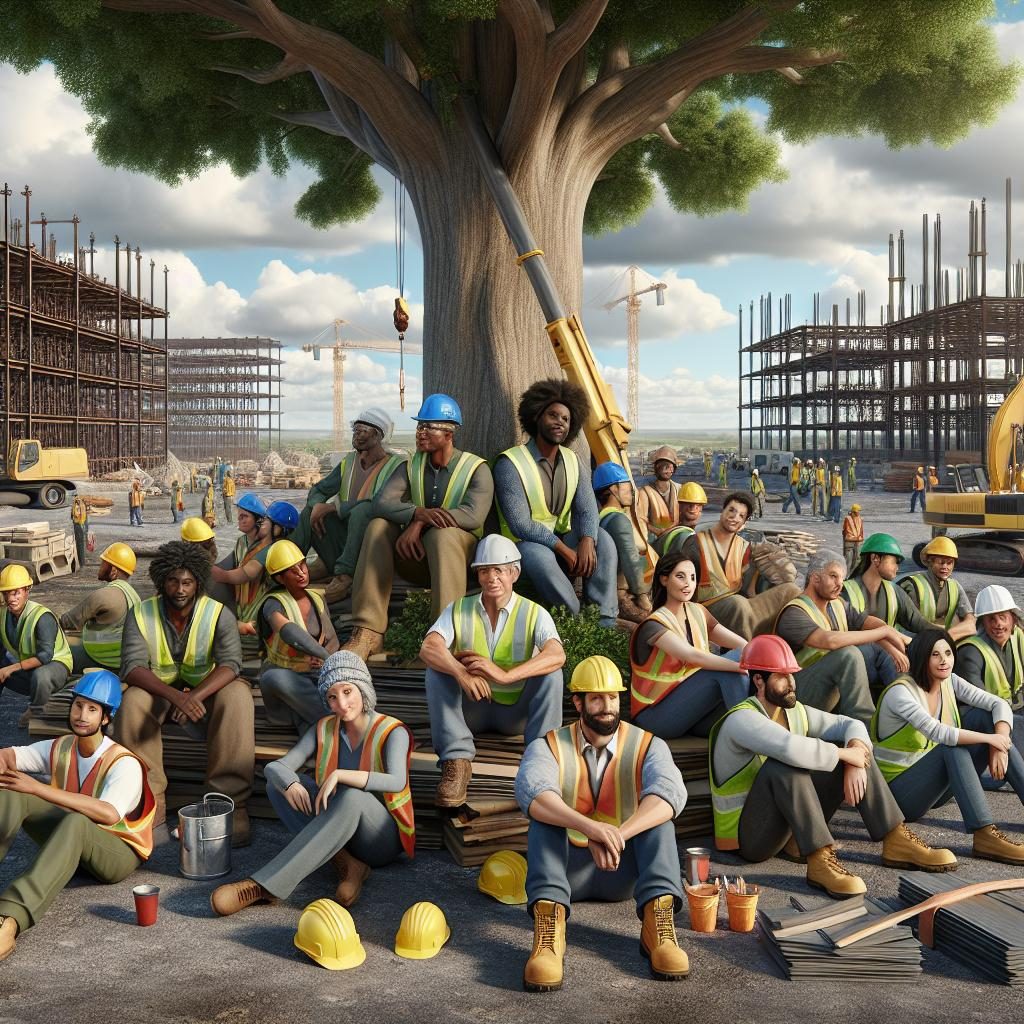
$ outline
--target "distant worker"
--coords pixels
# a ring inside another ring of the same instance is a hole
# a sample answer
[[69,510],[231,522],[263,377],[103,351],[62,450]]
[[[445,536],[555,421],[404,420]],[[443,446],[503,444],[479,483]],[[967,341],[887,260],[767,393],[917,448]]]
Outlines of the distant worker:
[[626,509],[633,505],[633,485],[624,468],[618,462],[607,462],[595,467],[592,483],[599,506],[599,526],[611,536],[616,547],[619,617],[634,622],[642,622],[651,611],[650,583],[644,578],[648,563],[646,558],[638,552],[632,522]]
[[198,488],[197,474],[195,466],[192,466],[189,471],[189,483],[190,495],[196,492]]
[[129,495],[130,526],[135,527],[143,527],[143,515],[145,497],[141,487],[141,481],[137,478],[133,478]]
[[758,469],[754,468],[751,474],[750,490],[755,502],[755,515],[758,519],[763,518],[764,510],[764,501],[766,492],[766,488],[764,483],[760,476]]
[[824,459],[820,457],[813,471],[811,495],[811,515],[826,518],[826,505],[825,500],[827,467]]
[[843,551],[846,562],[848,575],[854,569],[860,557],[861,546],[864,540],[864,523],[861,514],[861,504],[853,503],[848,514],[844,517],[842,525]]
[[947,630],[957,643],[977,633],[976,619],[964,588],[952,577],[959,553],[954,542],[945,535],[933,538],[922,550],[921,556],[927,567],[926,571],[905,576],[899,584],[927,621]]
[[718,470],[718,485],[723,488],[728,487],[728,479],[727,475],[728,469],[728,458],[723,455],[719,463]]
[[812,459],[807,459],[801,469],[801,475],[799,487],[799,492],[801,496],[805,496],[811,493],[815,476],[815,465]]
[[172,523],[177,523],[179,514],[184,512],[184,506],[182,488],[178,480],[174,479],[171,484],[170,499],[170,505],[172,516]]
[[216,527],[216,513],[214,487],[213,480],[207,477],[206,481],[201,510],[202,517],[207,524],[212,528]]
[[790,505],[793,505],[797,516],[802,513],[799,490],[803,477],[803,469],[798,459],[794,459],[790,466],[789,477],[789,495],[783,503],[782,508],[783,513],[787,512]]
[[71,506],[71,515],[75,545],[78,562],[78,572],[83,569],[86,557],[88,537],[88,506],[84,499],[76,493]]
[[[861,556],[844,585],[844,593],[852,608],[878,618],[890,626],[899,626],[905,633],[917,634],[931,625],[910,599],[905,591],[894,583],[904,558],[898,542],[890,534],[876,533],[868,537],[861,549]],[[901,672],[906,670],[901,664]]]
[[670,446],[663,446],[652,453],[654,476],[653,480],[639,488],[636,494],[635,503],[637,519],[648,540],[659,554],[664,553],[663,539],[679,522],[679,495],[681,488],[672,478],[678,466],[678,457],[674,448]]
[[842,507],[843,487],[843,480],[840,466],[836,464],[829,485],[829,491],[830,497],[827,518],[836,524],[840,524],[840,519]]
[[857,492],[857,482],[856,469],[857,461],[856,457],[851,457],[848,464],[847,475],[847,485],[850,492]]
[[909,512],[912,514],[917,510],[918,503],[923,511],[925,504],[925,479],[923,466],[918,466],[912,482],[912,494]]
[[936,466],[928,466],[927,473],[926,490],[930,492],[939,486],[939,479]]
[[712,457],[712,453],[708,450],[703,451],[704,474],[705,480],[710,481],[712,478],[712,466],[713,462]]
[[221,487],[222,487],[222,498],[225,516],[225,520],[228,524],[233,522],[233,513],[234,499],[236,492],[236,486],[234,478],[230,470],[226,470],[223,476]]

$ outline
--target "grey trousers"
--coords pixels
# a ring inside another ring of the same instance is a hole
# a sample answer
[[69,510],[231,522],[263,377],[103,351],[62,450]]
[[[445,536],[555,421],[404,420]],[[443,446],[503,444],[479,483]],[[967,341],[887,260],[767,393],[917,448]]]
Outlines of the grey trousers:
[[278,726],[294,725],[300,735],[327,713],[319,695],[318,682],[318,673],[302,674],[264,662],[259,675],[259,683],[264,702],[267,721]]
[[301,513],[299,525],[289,538],[305,553],[313,548],[331,575],[345,574],[354,577],[360,549],[367,525],[372,517],[372,501],[366,500],[351,506],[344,516],[330,515],[323,520],[324,534],[317,537],[310,524],[311,506],[307,506]]
[[426,694],[431,730],[432,744],[439,760],[472,759],[475,755],[474,733],[495,732],[501,735],[524,735],[525,744],[561,726],[563,707],[563,677],[560,669],[546,675],[529,678],[516,704],[503,705],[493,701],[474,701],[466,696],[452,676],[429,668],[426,672]]
[[874,712],[874,704],[870,692],[868,671],[860,648],[846,647],[829,652],[814,664],[795,674],[797,697],[801,703],[820,710],[829,711],[856,719],[866,724],[870,721]]
[[[805,856],[834,842],[829,827],[830,820],[843,801],[844,787],[844,765],[840,762],[832,772],[800,770],[775,759],[768,759],[761,768],[744,804],[738,827],[739,853],[747,861],[760,862],[777,855],[792,833],[801,853]],[[867,769],[866,793],[857,807],[871,839],[877,842],[903,821],[904,816],[876,764],[872,761]]]
[[[73,665],[73,670],[72,674],[79,675],[89,668],[107,668],[96,662],[88,655],[80,638],[68,637],[68,642],[72,653]],[[117,669],[112,670],[116,673]]]
[[61,662],[52,661],[30,671],[19,671],[12,674],[0,688],[0,694],[5,687],[19,694],[28,696],[30,707],[34,715],[40,713],[52,694],[65,688],[69,680],[69,672]]
[[785,605],[800,595],[800,589],[795,583],[785,583],[772,586],[752,597],[741,594],[735,594],[720,598],[708,605],[709,610],[722,625],[748,640],[757,635],[773,632],[775,622]]

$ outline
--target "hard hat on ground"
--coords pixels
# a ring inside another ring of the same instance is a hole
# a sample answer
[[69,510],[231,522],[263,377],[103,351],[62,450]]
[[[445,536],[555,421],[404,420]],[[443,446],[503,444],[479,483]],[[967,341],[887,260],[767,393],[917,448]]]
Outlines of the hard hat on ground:
[[938,556],[958,559],[958,550],[955,544],[949,537],[944,536],[940,536],[932,539],[923,549],[921,553],[923,557]]
[[482,865],[478,879],[478,890],[507,905],[521,905],[527,902],[525,887],[527,863],[522,855],[514,851],[502,850],[489,856]]
[[248,491],[240,497],[235,506],[253,515],[259,517],[265,517],[267,514],[267,508],[264,502],[256,495]]
[[11,564],[0,570],[0,593],[33,586],[33,580],[23,565]]
[[305,557],[299,547],[289,540],[281,539],[272,544],[268,551],[265,566],[266,572],[272,576],[282,572],[304,561]]
[[862,509],[861,505],[857,503],[853,503],[851,506],[850,511],[859,513]]
[[448,940],[451,933],[443,913],[439,907],[429,902],[418,902],[407,909],[403,916],[396,936],[394,950],[396,954],[408,959],[428,959],[434,957]]
[[211,527],[202,519],[198,517],[189,517],[183,523],[181,529],[181,539],[187,542],[198,543],[213,539],[215,535]]
[[978,593],[975,604],[975,615],[980,618],[985,615],[1006,611],[1012,611],[1020,615],[1020,610],[1007,588],[1001,585],[989,585]]
[[452,423],[462,425],[462,417],[461,410],[457,402],[451,397],[442,393],[437,393],[426,396],[416,415],[411,418],[417,421]]
[[780,636],[773,634],[765,634],[754,637],[743,649],[739,665],[743,670],[785,674],[798,673],[801,669],[789,644]]
[[131,575],[135,571],[137,562],[135,553],[129,545],[123,542],[113,542],[100,555],[100,559]]
[[486,566],[492,566],[516,564],[521,563],[521,554],[516,544],[511,540],[499,534],[488,534],[478,542],[470,568],[475,569]]
[[366,955],[350,913],[343,907],[331,899],[322,898],[310,903],[301,914],[294,939],[294,945],[321,966],[331,970],[344,970],[358,966],[364,962]]
[[120,679],[114,672],[104,669],[96,671],[87,671],[75,684],[71,691],[73,696],[78,696],[102,705],[107,709],[110,718],[114,717],[121,704],[122,698],[122,691]]
[[300,515],[294,505],[286,501],[281,500],[271,503],[266,510],[266,516],[274,523],[287,531],[292,531],[298,526]]
[[875,533],[868,537],[861,549],[861,554],[865,555],[873,553],[881,555],[891,555],[902,561],[904,556],[898,542],[891,535],[884,533]]
[[579,663],[573,671],[568,689],[570,693],[608,693],[625,691],[626,687],[622,683],[621,673],[616,665],[608,658],[602,655],[592,655]]
[[670,461],[677,468],[679,464],[678,456],[674,448],[666,445],[659,448],[653,452],[650,456],[652,464],[661,461]]
[[359,413],[352,422],[353,429],[359,423],[370,425],[380,431],[382,435],[382,440],[385,444],[390,441],[393,434],[394,424],[388,413],[380,407],[368,407]]
[[680,489],[678,496],[678,501],[686,503],[696,503],[704,505],[708,503],[708,499],[706,493],[701,485],[694,481],[687,481]]
[[620,464],[615,462],[605,462],[596,467],[592,476],[592,488],[596,492],[617,484],[631,482],[628,474]]

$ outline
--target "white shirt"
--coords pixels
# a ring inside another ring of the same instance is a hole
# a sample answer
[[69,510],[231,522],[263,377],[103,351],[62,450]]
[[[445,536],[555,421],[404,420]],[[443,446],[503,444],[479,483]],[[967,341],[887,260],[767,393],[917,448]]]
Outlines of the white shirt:
[[[501,634],[510,615],[509,609],[517,596],[513,591],[506,603],[499,609],[496,626],[492,628],[490,618],[483,605],[480,595],[476,595],[477,609],[482,618],[485,638],[489,654],[492,660],[497,639]],[[561,642],[552,618],[546,609],[539,606],[534,632],[534,647],[531,658],[551,639]],[[436,633],[442,637],[446,646],[450,648],[455,640],[453,604],[448,605],[434,624],[430,628],[429,632]]]
[[596,747],[587,740],[581,726],[578,732],[578,742],[580,751],[587,765],[592,796],[596,801],[606,768],[615,755],[617,744],[617,731],[612,735],[608,744],[601,748]]

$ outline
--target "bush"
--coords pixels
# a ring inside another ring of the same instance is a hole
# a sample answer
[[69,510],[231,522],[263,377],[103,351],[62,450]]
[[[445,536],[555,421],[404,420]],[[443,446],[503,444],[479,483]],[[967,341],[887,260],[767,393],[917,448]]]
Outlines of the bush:
[[628,688],[630,684],[629,634],[616,629],[604,627],[599,624],[600,612],[596,605],[585,605],[576,616],[563,606],[553,609],[552,615],[566,654],[566,661],[563,672],[567,687],[576,665],[586,658],[595,655],[604,655],[614,662],[622,674],[624,685]]
[[417,658],[424,639],[433,621],[431,614],[431,600],[429,591],[410,591],[406,598],[401,615],[389,627],[385,636],[385,648],[397,652],[402,662],[407,662]]

